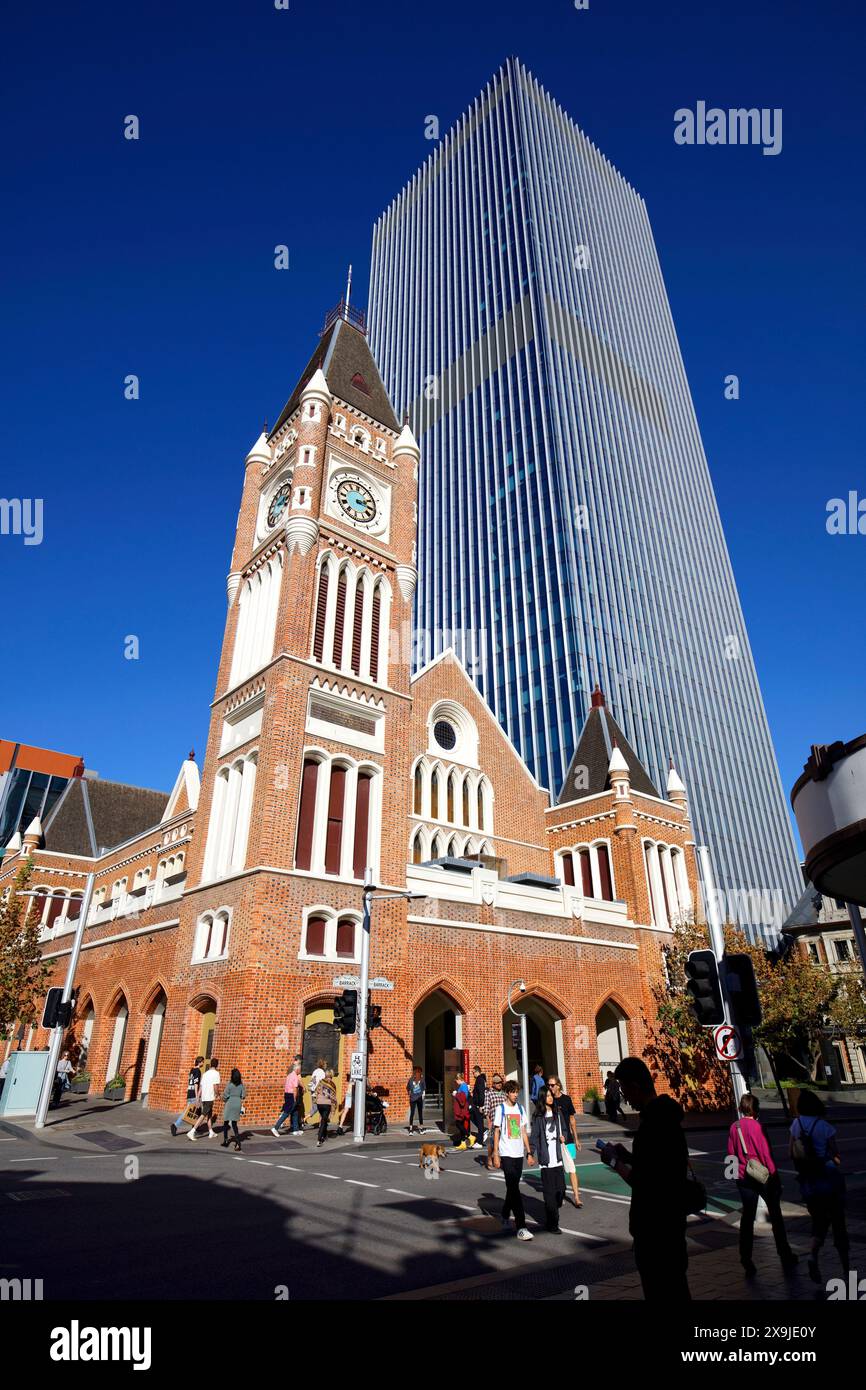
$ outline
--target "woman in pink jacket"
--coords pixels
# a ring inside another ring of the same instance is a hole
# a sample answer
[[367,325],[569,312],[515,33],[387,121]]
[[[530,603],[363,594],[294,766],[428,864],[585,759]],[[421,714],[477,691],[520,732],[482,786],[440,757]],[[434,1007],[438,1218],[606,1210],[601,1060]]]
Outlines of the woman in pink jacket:
[[[726,1153],[739,1158],[737,1184],[742,1200],[742,1212],[739,1231],[739,1247],[740,1259],[747,1276],[753,1276],[757,1271],[752,1259],[754,1224],[759,1198],[763,1198],[767,1207],[778,1254],[784,1269],[792,1269],[798,1262],[798,1257],[790,1248],[781,1211],[781,1181],[773,1159],[768,1139],[758,1119],[759,1101],[749,1092],[741,1097],[739,1104],[740,1117],[730,1128]],[[751,1159],[769,1172],[769,1178],[763,1183],[746,1171]]]

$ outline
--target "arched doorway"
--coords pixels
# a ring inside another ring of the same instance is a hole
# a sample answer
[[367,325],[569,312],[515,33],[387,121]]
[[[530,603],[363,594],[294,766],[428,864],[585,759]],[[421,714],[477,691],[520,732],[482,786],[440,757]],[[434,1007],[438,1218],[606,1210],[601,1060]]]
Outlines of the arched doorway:
[[125,996],[121,994],[111,1012],[113,1027],[105,1082],[109,1082],[121,1072],[129,1015],[129,1009]]
[[207,995],[198,997],[191,1002],[191,1007],[200,1015],[197,1032],[197,1039],[191,1045],[191,1049],[194,1054],[201,1054],[208,1062],[213,1055],[215,1040],[215,1032],[217,1017],[217,1003],[212,997]]
[[88,1057],[91,1046],[95,1024],[95,1012],[92,1000],[87,1000],[80,1021],[75,1028],[76,1039],[78,1048],[77,1055],[73,1060],[78,1073],[88,1070]]
[[435,989],[415,1007],[413,1023],[413,1066],[421,1066],[426,1085],[427,1109],[424,1114],[431,1119],[446,1118],[450,1108],[446,1101],[450,1100],[450,1092],[446,1095],[446,1080],[454,1074],[454,1059],[449,1054],[462,1047],[462,1013],[453,999],[441,989]]
[[[344,1038],[334,1021],[334,1001],[320,1000],[306,1005],[304,1013],[304,1021],[301,1076],[305,1090],[304,1103],[305,1119],[310,1120],[313,1102],[309,1092],[309,1084],[312,1073],[320,1063],[332,1070],[337,1083],[338,1101],[341,1106],[345,1094],[348,1063],[344,1058],[344,1043],[349,1043],[349,1038]],[[369,1067],[369,1084],[376,1085],[374,1055],[374,1043],[368,1039]]]
[[[553,1074],[560,1076],[567,1086],[565,1071],[561,1016],[539,996],[529,994],[513,1001],[516,1011],[526,1015],[527,1023],[528,1067],[530,1079],[537,1064],[541,1065],[546,1077]],[[519,1027],[518,1019],[507,1008],[503,1015],[503,1052],[505,1077],[523,1082],[522,1068],[515,1042],[517,1036],[513,1026]]]
[[595,1021],[600,1075],[603,1083],[609,1069],[613,1071],[619,1063],[628,1053],[627,1017],[623,1011],[609,999],[598,1011]]
[[152,1079],[157,1069],[167,1003],[165,993],[160,989],[154,997],[148,1011],[149,1023],[149,1033],[142,1077],[140,1094],[142,1101],[146,1101]]

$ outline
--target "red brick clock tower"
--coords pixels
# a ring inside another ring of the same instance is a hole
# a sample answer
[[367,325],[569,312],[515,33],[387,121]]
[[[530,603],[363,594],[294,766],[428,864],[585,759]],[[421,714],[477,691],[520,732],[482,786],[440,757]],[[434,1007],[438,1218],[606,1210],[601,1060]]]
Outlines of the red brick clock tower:
[[[361,316],[341,306],[329,316],[322,337],[272,432],[261,434],[248,456],[228,586],[228,607],[186,890],[182,900],[174,976],[185,1009],[179,1061],[212,1047],[224,1076],[238,1065],[248,1089],[247,1118],[255,1123],[273,1117],[290,1057],[304,1048],[306,1074],[321,1052],[345,1076],[351,1037],[338,1046],[332,1025],[335,975],[358,972],[363,881],[367,865],[380,885],[404,887],[412,596],[414,591],[418,449],[410,430],[396,420],[368,346]],[[399,971],[406,950],[405,903],[379,904],[371,967],[378,975]],[[405,1067],[406,1041],[381,1028],[372,1037],[371,1074]]]

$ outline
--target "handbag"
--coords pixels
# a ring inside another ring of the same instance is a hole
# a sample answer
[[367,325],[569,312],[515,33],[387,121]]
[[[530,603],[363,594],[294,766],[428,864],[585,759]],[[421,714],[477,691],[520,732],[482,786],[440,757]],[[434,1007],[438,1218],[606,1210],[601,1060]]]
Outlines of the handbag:
[[745,1175],[751,1178],[761,1186],[766,1185],[771,1175],[768,1167],[755,1157],[749,1155],[743,1132],[739,1121],[736,1126],[746,1160],[745,1169]]
[[687,1176],[684,1184],[683,1199],[683,1209],[686,1216],[700,1213],[705,1209],[707,1202],[707,1192],[705,1186],[697,1177],[689,1162]]

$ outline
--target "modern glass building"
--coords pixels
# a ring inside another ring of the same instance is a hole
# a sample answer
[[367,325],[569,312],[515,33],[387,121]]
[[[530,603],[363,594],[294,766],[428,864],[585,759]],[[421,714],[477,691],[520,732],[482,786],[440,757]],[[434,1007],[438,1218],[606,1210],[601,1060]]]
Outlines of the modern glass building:
[[518,60],[510,58],[380,218],[374,229],[369,312],[371,345],[391,400],[408,414],[422,449],[419,507],[418,664],[453,644],[538,780],[559,794],[596,681],[663,796],[671,755],[686,783],[696,830],[712,849],[719,887],[740,896],[739,920],[781,920],[802,891],[793,837],[749,643],[645,203]]

